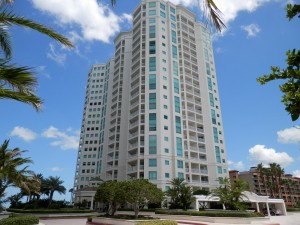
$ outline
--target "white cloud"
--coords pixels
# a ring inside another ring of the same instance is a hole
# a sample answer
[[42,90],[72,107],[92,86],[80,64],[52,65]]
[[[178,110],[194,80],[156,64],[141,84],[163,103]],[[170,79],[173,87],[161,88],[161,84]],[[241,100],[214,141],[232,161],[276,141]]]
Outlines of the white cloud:
[[241,29],[247,32],[247,36],[250,37],[255,37],[260,31],[260,29],[258,25],[256,24],[251,24],[242,26],[241,25]]
[[299,143],[300,141],[300,128],[298,127],[291,127],[277,132],[278,137],[278,141],[282,143]]
[[77,34],[84,39],[90,41],[96,40],[108,43],[110,38],[120,31],[120,24],[129,18],[125,13],[120,17],[113,12],[109,7],[101,3],[103,1],[91,0],[86,0],[82,1],[76,0],[63,0],[65,1],[57,0],[32,0],[33,4],[37,9],[42,11],[48,13],[56,18],[56,22],[63,26],[68,26],[73,29],[78,28],[80,29],[80,34]]
[[47,53],[47,57],[50,59],[51,59],[57,63],[61,65],[65,65],[64,64],[66,60],[66,54],[61,52],[57,51],[54,45],[50,43],[49,46],[50,50],[51,51]]
[[236,162],[235,162],[228,160],[228,164],[230,167],[230,169],[242,170],[245,169],[245,166],[243,162],[242,161]]
[[284,167],[288,165],[294,161],[286,152],[276,152],[275,149],[270,148],[266,148],[266,146],[262,145],[255,145],[255,146],[249,149],[250,159],[256,163],[262,163],[266,165],[266,164],[273,163],[277,163]]
[[29,129],[27,128],[22,127],[18,126],[14,127],[10,134],[10,136],[16,136],[22,139],[27,142],[31,142],[31,141],[36,139],[37,138],[37,134]]
[[300,170],[297,170],[293,171],[293,176],[298,177],[300,178]]
[[56,167],[51,168],[51,171],[56,172],[62,171],[63,169],[59,167],[56,166]]
[[43,136],[47,138],[53,139],[57,139],[55,141],[51,142],[51,145],[55,146],[59,146],[60,148],[64,150],[69,149],[77,149],[78,147],[79,138],[78,135],[70,135],[64,132],[59,131],[56,127],[51,126],[43,132],[42,135]]

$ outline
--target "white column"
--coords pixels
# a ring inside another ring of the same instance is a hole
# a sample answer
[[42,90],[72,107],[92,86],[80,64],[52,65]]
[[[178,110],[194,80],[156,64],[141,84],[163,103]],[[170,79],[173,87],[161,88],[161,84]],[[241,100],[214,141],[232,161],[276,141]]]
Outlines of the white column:
[[269,218],[271,216],[270,213],[269,206],[268,202],[266,202],[267,210]]
[[257,201],[256,204],[256,208],[258,213],[260,211],[259,207],[259,203]]
[[199,210],[199,202],[197,198],[196,197],[196,201],[195,204],[196,202],[195,207],[198,212]]
[[93,206],[94,198],[92,195],[91,200],[91,204],[90,209],[93,210]]

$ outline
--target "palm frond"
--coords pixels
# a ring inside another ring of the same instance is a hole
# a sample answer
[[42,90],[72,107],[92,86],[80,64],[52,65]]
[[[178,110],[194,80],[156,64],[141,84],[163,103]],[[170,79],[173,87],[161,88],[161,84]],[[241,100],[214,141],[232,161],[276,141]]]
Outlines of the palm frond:
[[223,31],[221,30],[227,27],[226,26],[224,22],[223,23],[222,13],[217,6],[213,0],[203,0],[204,8],[206,10],[207,10],[205,14],[207,15],[205,15],[207,19],[207,20],[211,22],[219,32]]
[[68,47],[74,47],[74,46],[71,41],[70,41],[65,37],[64,36],[57,33],[52,29],[46,27],[41,24],[37,23],[33,21],[20,16],[18,16],[6,10],[5,10],[0,13],[0,24],[1,24],[9,26],[14,25],[12,24],[17,25],[25,27],[30,28],[48,36],[56,40],[62,44]]
[[8,59],[10,58],[12,53],[11,52],[11,46],[10,35],[8,31],[7,32],[7,27],[6,27],[1,24],[0,25],[0,44],[1,48],[3,51],[5,58]]
[[0,7],[3,7],[5,5],[10,5],[11,6],[13,4],[14,0],[0,0]]

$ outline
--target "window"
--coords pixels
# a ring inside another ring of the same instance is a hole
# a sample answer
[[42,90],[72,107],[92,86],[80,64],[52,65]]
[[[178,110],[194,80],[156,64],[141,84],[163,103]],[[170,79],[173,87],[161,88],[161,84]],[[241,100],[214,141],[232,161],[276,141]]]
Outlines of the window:
[[157,165],[157,159],[149,159],[149,167],[156,167]]
[[212,93],[209,93],[210,106],[213,107],[214,107],[214,98]]
[[149,23],[152,24],[154,23],[155,25],[156,21],[155,18],[149,18]]
[[178,137],[176,137],[176,144],[177,156],[183,156],[182,145],[182,139]]
[[165,160],[165,165],[169,165],[169,160]]
[[181,118],[179,116],[175,116],[176,126],[176,133],[181,134]]
[[160,8],[163,10],[165,10],[165,5],[161,3],[160,4]]
[[211,92],[212,90],[212,82],[210,77],[207,78],[208,82],[208,88]]
[[165,178],[169,178],[170,176],[170,174],[169,173],[165,173]]
[[216,127],[213,127],[214,141],[215,143],[219,143],[218,136],[218,131]]
[[157,180],[157,172],[155,171],[149,171],[149,180]]
[[177,160],[177,168],[183,168],[183,161],[181,160]]
[[166,105],[162,106],[165,108],[163,109],[168,109],[168,106]]
[[166,85],[165,85],[163,85],[163,89],[165,89],[166,91],[167,87]]
[[169,153],[169,149],[168,148],[164,148],[165,153]]
[[184,174],[180,172],[178,174],[178,178],[180,179],[184,179]]
[[156,113],[149,113],[149,131],[156,131]]
[[155,90],[156,88],[156,75],[152,74],[153,75],[149,75],[149,89],[151,90]]
[[164,18],[166,18],[166,16],[165,12],[161,11],[160,12],[160,16]]
[[222,174],[222,167],[220,166],[218,166],[217,169],[218,174]]
[[171,32],[172,42],[175,43],[177,42],[176,33],[173,29]]
[[163,98],[166,99],[167,99],[167,95],[163,95]]
[[176,59],[177,59],[177,47],[173,45],[172,46],[172,57]]
[[149,93],[149,109],[156,109],[156,93]]
[[164,115],[164,119],[168,119],[168,116],[166,115]]
[[155,31],[156,27],[154,25],[150,25],[152,26],[149,26],[149,38],[155,38],[156,34],[156,29]]
[[211,113],[212,121],[213,124],[216,124],[216,114],[214,109],[211,109]]
[[164,126],[164,130],[168,130],[168,126]]
[[206,63],[206,71],[208,75],[211,75],[210,66],[210,64],[208,63]]
[[173,19],[174,23],[176,21],[176,17],[175,16],[171,14],[170,16],[172,21]]
[[149,10],[149,15],[151,16],[152,15],[156,15],[156,10]]
[[170,11],[175,14],[175,8],[171,7],[170,6]]
[[174,92],[177,94],[179,94],[179,80],[176,78],[174,78]]
[[221,159],[220,148],[217,146],[215,146],[216,161],[217,163],[221,163]]
[[175,112],[180,113],[180,106],[181,102],[180,104],[180,98],[176,96],[174,96],[175,104]]
[[156,7],[156,2],[149,2],[149,8],[151,8]]
[[178,76],[178,63],[175,61],[173,61],[173,74],[174,76]]
[[149,138],[149,154],[156,154],[157,150],[157,139],[156,135],[150,135]]
[[149,44],[149,54],[155,54],[156,52],[156,45],[155,41],[150,41]]
[[167,80],[167,77],[165,76],[163,76],[163,80]]
[[150,57],[149,60],[149,71],[156,71],[156,57]]
[[164,141],[169,141],[169,138],[165,136],[164,139]]

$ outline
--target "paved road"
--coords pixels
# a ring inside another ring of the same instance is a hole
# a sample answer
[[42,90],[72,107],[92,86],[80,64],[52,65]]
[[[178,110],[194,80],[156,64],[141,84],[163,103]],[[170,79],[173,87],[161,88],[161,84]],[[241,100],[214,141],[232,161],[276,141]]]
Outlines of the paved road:
[[[288,216],[273,216],[271,217],[269,222],[254,222],[251,224],[256,225],[261,225],[265,224],[276,223],[282,225],[300,225],[300,213],[288,213]],[[44,220],[40,220],[40,223],[47,225],[85,225],[86,223],[86,218],[75,218],[73,219],[56,219]],[[223,224],[217,223],[219,224],[213,223],[209,223],[205,222],[205,224],[214,225],[225,225],[227,224]],[[187,225],[189,224],[185,224],[183,225]]]

